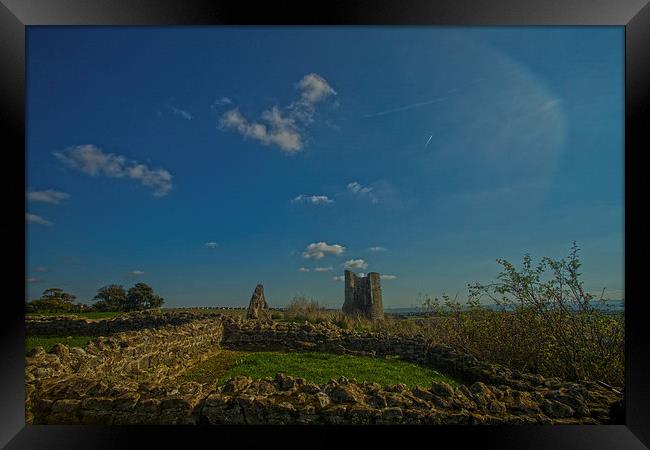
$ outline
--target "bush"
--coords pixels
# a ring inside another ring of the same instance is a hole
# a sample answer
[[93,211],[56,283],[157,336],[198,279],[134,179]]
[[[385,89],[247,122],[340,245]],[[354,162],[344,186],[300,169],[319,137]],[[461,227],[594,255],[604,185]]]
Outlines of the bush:
[[[486,360],[500,363],[516,369],[572,380],[599,380],[619,386],[624,385],[624,323],[622,315],[606,314],[595,308],[595,303],[601,300],[584,291],[579,272],[578,246],[574,243],[567,259],[554,260],[545,256],[534,268],[529,254],[524,257],[522,268],[518,270],[506,260],[496,260],[503,268],[495,283],[469,285],[469,300],[464,307],[447,296],[443,296],[443,306],[438,299],[425,299],[425,307],[436,313],[436,317],[428,321],[427,333],[435,340],[452,346]],[[497,304],[499,308],[496,312],[481,306],[480,302],[485,297]]]
[[303,296],[295,296],[290,302],[285,313],[285,318],[294,321],[298,321],[302,322],[306,321],[312,323],[320,323],[329,321],[331,317],[331,313],[327,311],[324,307],[320,306],[318,302],[312,299],[308,299]]

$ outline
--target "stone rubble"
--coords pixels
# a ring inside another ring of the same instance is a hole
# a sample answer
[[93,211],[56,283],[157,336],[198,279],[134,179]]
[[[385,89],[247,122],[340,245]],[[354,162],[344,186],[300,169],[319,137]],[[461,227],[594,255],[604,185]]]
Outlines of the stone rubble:
[[[48,353],[37,347],[26,358],[26,423],[43,424],[423,424],[611,424],[610,412],[622,399],[621,395],[592,382],[573,383],[514,371],[498,365],[488,364],[444,346],[430,345],[423,339],[340,329],[330,324],[261,323],[218,314],[196,314],[180,323],[169,317],[148,322],[166,324],[99,337],[84,349],[67,347],[59,343]],[[316,351],[398,357],[438,370],[464,382],[458,388],[442,382],[410,388],[402,384],[386,386],[342,378],[321,385],[281,374],[272,379],[253,380],[247,377],[235,377],[222,385],[175,381],[186,369],[214,355],[221,348],[240,350],[262,350]]]

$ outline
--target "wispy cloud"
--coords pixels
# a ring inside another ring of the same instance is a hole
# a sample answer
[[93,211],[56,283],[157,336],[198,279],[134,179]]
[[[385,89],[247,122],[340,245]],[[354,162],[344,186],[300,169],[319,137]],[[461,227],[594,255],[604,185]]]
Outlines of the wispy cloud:
[[443,96],[445,97],[440,97],[427,101],[414,103],[407,105],[386,110],[362,116],[363,119],[375,117],[382,116],[394,113],[408,110],[421,107],[440,102],[447,100],[450,96]]
[[32,191],[26,193],[26,198],[30,201],[37,202],[41,202],[53,204],[59,204],[64,200],[70,197],[70,195],[66,193],[54,190],[45,190],[41,191]]
[[347,185],[347,190],[356,196],[361,198],[365,198],[371,201],[371,203],[375,204],[379,202],[378,198],[373,191],[373,187],[362,186],[359,182],[354,181]]
[[369,247],[368,250],[372,252],[383,252],[387,251],[387,248],[380,246],[376,246],[372,247]]
[[539,109],[540,112],[543,112],[552,108],[559,106],[560,102],[560,100],[554,98],[547,101],[543,102]]
[[132,278],[138,277],[144,275],[145,273],[144,271],[140,270],[135,270],[130,272],[129,272],[128,276]]
[[219,245],[215,242],[207,242],[203,245],[208,248],[217,248],[218,246]]
[[166,103],[165,107],[168,111],[175,115],[177,115],[181,117],[186,120],[192,120],[193,116],[188,112],[172,105]]
[[287,153],[294,153],[300,151],[304,146],[304,128],[314,121],[315,105],[336,93],[326,80],[314,72],[305,76],[296,86],[300,94],[300,98],[284,108],[274,106],[262,112],[260,121],[250,121],[236,108],[230,110],[223,114],[218,124],[221,129],[231,129],[236,131],[244,137],[256,140],[265,145],[276,145],[283,151]]
[[361,259],[353,259],[346,261],[344,264],[344,268],[347,269],[365,269],[368,267],[368,263],[365,260]]
[[317,272],[323,272],[332,271],[333,269],[332,265],[327,267],[316,267],[314,270]]
[[335,281],[344,281],[345,277],[343,276],[334,276],[333,279]]
[[232,104],[232,100],[230,98],[223,96],[225,97],[218,98],[212,103],[211,107],[212,109],[216,109],[220,107],[225,106]]
[[38,215],[34,214],[26,213],[26,222],[29,223],[39,224],[41,225],[50,226],[54,224],[50,221]]
[[[430,155],[431,163],[463,167],[458,172],[458,185],[476,185],[471,181],[488,172],[494,186],[505,185],[537,177],[553,180],[566,136],[567,124],[561,100],[534,71],[508,54],[484,42],[468,38],[458,39],[459,49],[481,73],[481,79],[466,89],[454,99],[454,105],[445,112],[445,129],[440,138],[436,153]],[[542,201],[542,192],[533,202]]]
[[29,283],[39,283],[45,281],[41,278],[33,277],[26,277],[26,282]]
[[338,244],[330,245],[324,242],[316,242],[308,245],[302,255],[306,259],[315,259],[317,260],[322,258],[329,254],[337,256],[341,254],[345,251],[345,247]]
[[166,170],[159,168],[152,169],[145,165],[132,160],[128,160],[125,156],[118,155],[111,153],[105,153],[98,147],[89,144],[70,147],[60,152],[53,152],[56,158],[69,168],[75,169],[92,176],[102,175],[111,178],[122,178],[131,179],[139,182],[143,185],[153,189],[153,195],[158,198],[167,195],[172,188],[172,175]]
[[310,272],[310,269],[309,268],[301,267],[297,270],[300,272]]
[[324,195],[313,195],[309,196],[309,195],[300,194],[300,195],[292,199],[290,203],[307,203],[315,205],[330,204],[334,202],[333,200]]
[[397,276],[393,275],[387,275],[389,274],[383,275],[384,274],[380,275],[380,279],[385,280],[394,280],[398,278]]

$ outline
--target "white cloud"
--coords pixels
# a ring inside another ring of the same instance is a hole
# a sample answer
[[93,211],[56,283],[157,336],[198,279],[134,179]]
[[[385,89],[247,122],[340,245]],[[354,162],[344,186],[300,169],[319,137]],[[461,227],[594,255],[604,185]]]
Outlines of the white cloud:
[[217,107],[224,106],[232,104],[232,100],[230,98],[226,97],[222,97],[217,99],[216,99],[211,106],[212,109],[216,109]]
[[312,195],[310,196],[302,194],[291,200],[291,203],[310,203],[315,205],[326,204],[330,204],[334,202],[334,201],[323,195]]
[[300,272],[310,272],[310,269],[309,268],[301,267],[297,270]]
[[[223,128],[233,128],[246,138],[251,138],[259,141],[266,145],[275,144],[287,153],[292,153],[301,150],[303,146],[302,137],[294,125],[287,125],[291,122],[279,117],[275,116],[275,125],[268,126],[255,122],[250,122],[240,113],[238,109],[234,109],[225,113],[221,118],[220,125]],[[279,123],[285,124],[282,126],[278,126]]]
[[203,245],[208,248],[215,248],[219,245],[215,242],[207,242]]
[[384,247],[380,246],[375,246],[373,247],[369,247],[368,250],[372,252],[384,252],[388,250]]
[[42,191],[34,191],[26,193],[26,196],[28,200],[36,202],[42,202],[54,204],[58,204],[62,201],[70,197],[69,194],[63,192],[52,190],[46,190]]
[[41,278],[30,277],[26,277],[26,282],[29,283],[39,283],[43,281],[45,281]]
[[335,281],[344,281],[345,277],[343,276],[334,276],[333,279]]
[[308,245],[302,255],[306,259],[319,259],[323,258],[327,254],[340,255],[345,251],[345,247],[338,244],[330,245],[324,242],[316,242]]
[[131,277],[137,277],[145,274],[145,272],[141,270],[133,270],[135,271],[131,271],[128,275]]
[[26,214],[26,222],[31,223],[49,226],[53,225],[54,224],[50,221],[38,215],[27,213]]
[[257,140],[266,145],[276,145],[283,151],[287,153],[294,153],[302,150],[304,144],[303,140],[304,127],[313,122],[315,111],[315,104],[336,93],[325,79],[316,74],[312,73],[305,76],[296,86],[300,92],[300,98],[284,108],[274,106],[262,112],[261,117],[261,122],[251,121],[244,117],[238,108],[231,109],[222,115],[219,122],[219,127],[223,129],[234,129],[246,138]]
[[346,261],[344,264],[344,268],[347,269],[366,269],[368,266],[367,262],[362,259],[353,259]]
[[314,270],[317,272],[323,272],[332,271],[333,269],[333,267],[329,266],[327,267],[316,267]]
[[143,185],[152,188],[154,197],[161,197],[167,195],[172,188],[172,175],[166,170],[160,168],[152,169],[145,165],[129,160],[123,156],[105,152],[93,145],[81,145],[68,148],[61,152],[54,152],[55,157],[68,167],[79,170],[91,176],[103,175],[112,178],[128,178],[139,182]]
[[314,73],[310,73],[304,77],[298,84],[298,88],[300,89],[302,99],[311,103],[316,103],[331,95],[336,95],[336,93],[324,78]]
[[377,197],[374,193],[372,187],[365,187],[355,181],[347,184],[347,190],[358,197],[370,199],[371,203],[375,204],[379,201]]
[[192,120],[193,116],[188,112],[176,107],[166,103],[165,107],[173,114],[181,116],[183,119],[188,120]]
[[393,280],[398,278],[397,276],[393,275],[380,275],[380,279],[385,280]]

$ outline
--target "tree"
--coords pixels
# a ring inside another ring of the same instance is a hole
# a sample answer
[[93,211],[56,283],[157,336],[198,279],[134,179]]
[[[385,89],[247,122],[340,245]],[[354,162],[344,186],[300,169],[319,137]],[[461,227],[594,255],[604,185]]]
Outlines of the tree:
[[49,288],[44,290],[41,299],[48,299],[46,300],[58,299],[64,302],[68,303],[72,303],[76,298],[76,296],[65,292],[59,288]]
[[59,288],[49,288],[45,290],[40,298],[26,304],[26,312],[73,312],[81,310],[81,306],[73,303],[75,296],[65,292]]
[[138,310],[154,308],[158,308],[164,303],[164,299],[158,295],[154,293],[152,288],[148,285],[144,283],[138,283],[128,290],[125,310]]
[[121,311],[125,310],[127,301],[127,293],[122,285],[111,284],[100,288],[93,299],[95,303],[92,308],[97,311]]

